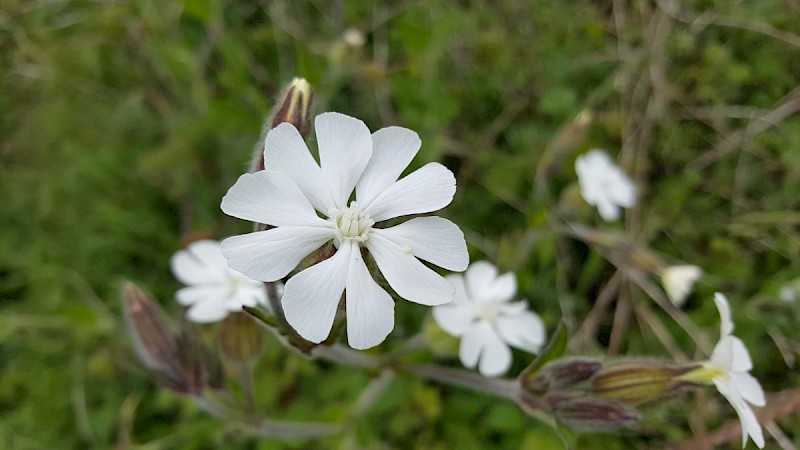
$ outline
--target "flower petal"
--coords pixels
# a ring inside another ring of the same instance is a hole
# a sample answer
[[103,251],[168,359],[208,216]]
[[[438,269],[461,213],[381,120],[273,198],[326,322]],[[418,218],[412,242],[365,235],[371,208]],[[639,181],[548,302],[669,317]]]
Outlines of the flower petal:
[[373,153],[365,170],[356,187],[356,197],[361,207],[367,207],[378,196],[396,181],[409,164],[420,149],[421,141],[416,132],[402,127],[388,127],[379,130],[372,134]]
[[223,302],[219,301],[202,301],[190,307],[187,312],[187,319],[196,323],[209,323],[216,322],[227,316],[228,311]]
[[439,163],[429,163],[396,182],[387,188],[364,209],[376,222],[406,215],[426,213],[438,210],[446,206],[452,201],[455,191],[455,177],[451,171]]
[[459,350],[459,356],[465,367],[472,368],[480,361],[479,371],[483,376],[492,377],[501,375],[508,371],[511,364],[511,351],[500,339],[489,324],[483,321],[477,323],[463,335]]
[[221,208],[226,214],[243,219],[275,226],[325,226],[326,222],[318,217],[311,204],[299,187],[287,176],[282,173],[272,170],[265,170],[254,173],[247,173],[242,175],[222,199]]
[[734,325],[732,319],[730,306],[728,300],[724,294],[718,292],[714,294],[714,300],[720,314],[721,322],[721,339],[731,334],[734,330]]
[[620,216],[620,208],[614,203],[609,199],[604,196],[597,198],[596,203],[597,208],[600,215],[606,222],[610,222],[618,220]]
[[265,140],[264,156],[266,169],[282,173],[289,177],[301,190],[316,210],[324,213],[335,207],[331,194],[322,175],[322,171],[312,156],[297,129],[289,123],[283,123],[269,131]]
[[735,372],[747,372],[751,370],[753,366],[749,353],[744,343],[738,337],[732,336],[725,338],[731,341],[732,358],[731,365],[731,370]]
[[469,263],[469,257],[463,233],[458,226],[448,220],[438,217],[422,217],[412,219],[393,227],[372,231],[377,232],[395,242],[402,248],[416,257],[451,271],[462,271],[466,269]]
[[487,261],[478,261],[471,264],[465,273],[465,275],[468,293],[474,301],[483,302],[493,301],[504,302],[511,300],[516,293],[517,288],[515,275],[512,273],[508,273],[498,276],[498,271],[496,267]]
[[404,251],[402,247],[379,232],[380,230],[373,230],[366,242],[366,246],[374,258],[381,272],[389,284],[399,296],[413,302],[431,306],[443,304],[452,301],[455,289],[446,279],[423,264],[414,256]]
[[319,114],[315,120],[315,127],[322,171],[331,191],[332,197],[336,208],[346,207],[351,194],[369,161],[372,154],[372,139],[368,128],[361,120],[338,113],[332,113]]
[[320,343],[328,337],[348,278],[348,271],[354,244],[350,241],[341,246],[332,257],[310,267],[291,277],[286,284],[281,301],[287,321],[302,337],[314,343]]
[[204,240],[195,242],[189,245],[188,249],[176,252],[172,257],[170,263],[173,274],[180,282],[187,285],[202,284],[214,281],[223,281],[227,273],[227,264],[222,256],[219,243],[215,241]]
[[196,285],[183,288],[176,292],[176,299],[179,304],[186,306],[206,301],[217,302],[222,302],[226,296],[227,290],[222,284],[209,284],[207,285]]
[[279,227],[271,229],[227,238],[222,243],[222,252],[227,259],[230,267],[255,280],[272,282],[281,279],[297,266],[301,260],[333,237],[334,233],[333,228],[313,227]]
[[433,307],[433,316],[439,327],[449,334],[457,337],[463,335],[473,322],[474,318],[474,306],[467,304],[451,302],[452,303]]
[[346,304],[348,343],[353,349],[365,349],[373,347],[383,342],[394,327],[394,301],[389,294],[374,281],[367,268],[358,247],[354,247],[351,258],[346,288]]
[[732,373],[730,375],[736,388],[744,400],[755,406],[763,407],[766,403],[764,392],[758,380],[748,373]]
[[538,315],[529,311],[525,311],[513,316],[502,315],[498,317],[497,322],[496,329],[499,335],[507,344],[531,353],[538,353],[545,341],[546,333],[544,324]]

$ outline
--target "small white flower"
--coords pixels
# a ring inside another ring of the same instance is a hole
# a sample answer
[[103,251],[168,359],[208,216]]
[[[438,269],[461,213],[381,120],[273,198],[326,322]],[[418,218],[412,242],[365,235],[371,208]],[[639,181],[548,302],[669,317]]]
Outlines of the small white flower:
[[750,405],[762,407],[766,404],[764,393],[759,383],[749,372],[752,368],[752,363],[748,350],[740,339],[732,335],[734,327],[728,302],[725,296],[720,293],[715,293],[715,302],[721,317],[721,337],[714,349],[710,360],[704,364],[705,368],[711,370],[714,375],[712,381],[722,395],[726,398],[736,411],[740,419],[742,430],[743,448],[749,435],[760,449],[765,445],[761,427],[752,410]]
[[222,200],[221,210],[232,216],[274,226],[268,230],[228,238],[222,244],[222,250],[232,268],[260,281],[276,281],[288,275],[301,260],[331,240],[337,249],[334,255],[292,276],[285,286],[282,304],[287,321],[302,337],[316,344],[328,338],[343,292],[345,296],[348,342],[353,348],[364,349],[380,344],[394,327],[394,302],[391,296],[372,279],[362,252],[365,248],[370,253],[387,282],[400,297],[426,306],[450,302],[455,290],[444,278],[423,264],[422,260],[452,271],[463,271],[469,262],[463,232],[450,221],[436,217],[418,217],[388,228],[376,227],[376,223],[399,217],[436,211],[449,204],[455,192],[455,178],[451,171],[438,163],[430,163],[403,178],[398,179],[420,148],[421,141],[414,131],[398,127],[383,128],[372,134],[362,121],[339,113],[327,113],[316,117],[315,124],[320,163],[316,162],[296,129],[291,124],[282,124],[270,131],[266,137],[264,155],[266,170],[242,175]]
[[453,302],[434,307],[433,315],[440,327],[450,334],[461,338],[459,354],[461,362],[465,367],[472,368],[479,364],[479,370],[483,376],[498,376],[507,372],[511,364],[512,356],[509,345],[532,353],[537,353],[545,341],[545,326],[538,315],[528,310],[526,301],[510,302],[516,293],[516,279],[513,273],[499,275],[496,267],[488,262],[480,261],[471,264],[464,275],[457,274],[446,277],[456,289],[456,294]]
[[185,306],[190,306],[187,312],[187,318],[191,321],[201,323],[216,322],[226,317],[229,312],[241,311],[242,306],[254,307],[258,304],[266,304],[266,292],[263,284],[229,268],[221,252],[219,242],[211,240],[202,240],[191,243],[186,250],[177,251],[171,259],[171,266],[174,276],[186,286],[176,293],[177,302]]
[[620,208],[630,208],[634,206],[636,201],[636,190],[634,184],[624,172],[618,167],[614,163],[604,151],[598,149],[594,149],[576,159],[575,168],[577,174],[582,196],[588,204],[596,206],[603,219],[607,221],[614,221],[618,219],[620,214]]
[[791,303],[797,300],[797,292],[795,288],[791,286],[783,286],[779,292],[779,299],[784,303]]
[[698,266],[692,265],[679,265],[677,266],[669,266],[662,270],[661,275],[662,283],[667,295],[672,303],[678,307],[682,306],[685,302],[695,282],[702,276],[703,272]]

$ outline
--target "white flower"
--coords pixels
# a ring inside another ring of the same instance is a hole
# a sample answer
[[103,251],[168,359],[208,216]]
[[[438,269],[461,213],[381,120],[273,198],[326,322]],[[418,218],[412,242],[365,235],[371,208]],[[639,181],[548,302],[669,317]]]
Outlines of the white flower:
[[594,149],[576,159],[575,167],[582,195],[586,202],[597,207],[602,218],[607,221],[614,221],[618,219],[620,214],[620,208],[630,208],[634,206],[636,201],[636,190],[634,185],[627,175],[619,168],[613,162],[603,150]]
[[676,266],[669,266],[661,271],[661,277],[664,288],[668,297],[674,305],[679,307],[683,305],[687,297],[691,291],[694,283],[702,276],[703,272],[698,266],[692,265],[680,265]]
[[750,405],[762,407],[766,404],[764,393],[759,383],[749,372],[752,368],[751,358],[743,342],[732,334],[734,327],[728,302],[725,296],[720,293],[715,293],[715,301],[721,317],[721,339],[715,347],[710,360],[704,364],[705,368],[711,370],[714,375],[712,381],[722,395],[726,398],[736,411],[740,419],[742,430],[743,448],[749,435],[759,448],[763,448],[765,444],[761,428],[752,410]]
[[176,292],[176,300],[183,305],[190,305],[186,315],[190,321],[202,323],[214,322],[223,319],[230,312],[240,311],[243,306],[253,307],[259,304],[266,304],[266,292],[263,284],[229,268],[221,252],[219,242],[211,240],[202,240],[191,243],[186,250],[177,251],[171,259],[171,268],[176,278],[187,286]]
[[506,373],[511,365],[512,357],[509,345],[533,353],[537,353],[545,341],[545,326],[537,314],[527,310],[527,305],[524,301],[510,302],[516,293],[516,280],[513,273],[508,273],[498,276],[498,269],[487,261],[481,261],[471,264],[464,275],[451,275],[447,277],[456,289],[454,302],[434,307],[433,315],[440,327],[450,334],[461,338],[459,354],[462,365],[473,369],[480,361],[479,370],[483,376],[497,376]]
[[391,296],[372,279],[362,252],[366,248],[390,286],[402,298],[425,305],[435,305],[451,301],[455,290],[444,278],[425,265],[420,259],[452,271],[464,271],[469,261],[463,234],[455,224],[439,217],[418,217],[388,228],[374,227],[376,223],[403,216],[437,211],[449,204],[455,192],[455,178],[451,171],[437,163],[430,163],[403,178],[398,179],[420,148],[421,141],[414,131],[398,127],[384,128],[371,135],[365,123],[335,112],[317,116],[315,123],[320,163],[316,162],[296,129],[288,124],[282,124],[270,131],[266,137],[264,154],[266,170],[241,176],[223,199],[221,207],[225,213],[243,219],[271,225],[276,228],[228,238],[221,245],[230,266],[255,279],[266,281],[277,281],[289,274],[301,260],[331,240],[337,249],[333,256],[292,276],[285,285],[282,304],[288,323],[305,339],[318,344],[329,335],[343,292],[345,296],[348,341],[353,348],[364,349],[380,344],[394,327],[394,302]]

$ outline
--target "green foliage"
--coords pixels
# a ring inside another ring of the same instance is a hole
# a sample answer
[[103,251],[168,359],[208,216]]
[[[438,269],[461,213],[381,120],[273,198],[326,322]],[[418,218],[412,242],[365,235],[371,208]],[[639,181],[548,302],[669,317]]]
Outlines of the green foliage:
[[[800,12],[777,0],[744,2],[617,2],[626,10],[614,11],[609,2],[483,1],[384,2],[206,1],[65,2],[5,0],[0,11],[0,408],[0,449],[65,448],[321,448],[307,443],[254,438],[205,414],[189,401],[158,389],[136,362],[120,323],[119,285],[127,278],[147,287],[177,318],[181,312],[171,299],[178,285],[169,273],[169,256],[197,236],[219,238],[248,231],[251,225],[222,215],[218,201],[247,165],[275,95],[294,75],[306,77],[315,88],[316,111],[337,110],[363,119],[373,129],[396,123],[418,131],[424,146],[413,166],[440,160],[455,171],[460,191],[444,213],[464,228],[473,260],[486,258],[517,274],[522,293],[553,331],[562,319],[575,334],[616,269],[593,246],[564,234],[563,219],[621,232],[671,261],[698,264],[707,274],[687,303],[686,313],[708,336],[692,336],[629,280],[600,315],[596,333],[571,342],[570,352],[599,353],[619,350],[667,358],[676,347],[691,356],[699,343],[715,341],[718,321],[710,295],[720,289],[731,297],[738,332],[752,350],[756,375],[770,392],[797,385],[799,303],[778,299],[784,285],[800,290],[800,118],[796,117],[800,68]],[[559,435],[506,402],[398,375],[371,410],[338,437],[323,439],[322,448],[565,448]],[[371,374],[355,369],[316,364],[284,349],[270,335],[266,355],[257,368],[257,408],[277,418],[343,422]],[[573,159],[588,148],[607,147],[637,182],[641,206],[626,213],[626,225],[604,223],[575,195]],[[689,422],[714,428],[734,415],[730,408],[693,407],[712,400],[691,397],[652,414],[660,420],[623,436],[579,436],[566,439],[581,449],[643,448],[691,438]],[[398,327],[383,352],[420,331],[427,310],[405,302],[398,305]],[[347,26],[364,32],[365,46],[350,46],[342,37]],[[633,305],[627,326],[613,323],[617,304]],[[593,116],[585,131],[574,127],[581,110]],[[785,430],[798,429],[797,417],[778,420]],[[648,320],[655,321],[675,339],[667,343]],[[519,353],[515,375],[533,359]],[[674,3],[681,11],[660,9]]]

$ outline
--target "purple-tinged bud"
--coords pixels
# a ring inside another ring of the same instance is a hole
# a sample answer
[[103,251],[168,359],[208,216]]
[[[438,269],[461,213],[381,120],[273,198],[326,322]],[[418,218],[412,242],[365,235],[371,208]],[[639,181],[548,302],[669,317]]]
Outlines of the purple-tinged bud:
[[219,342],[220,348],[224,356],[232,360],[239,361],[247,361],[260,355],[263,349],[263,332],[261,328],[249,314],[244,312],[237,312],[228,315],[222,323],[219,333]]
[[562,423],[577,431],[596,432],[612,432],[635,425],[642,417],[638,411],[617,401],[586,396],[570,398],[568,395],[553,404],[553,415]]
[[175,364],[174,357],[176,353],[177,345],[174,333],[166,320],[159,306],[141,289],[134,283],[129,282],[123,286],[124,316],[129,334],[133,341],[135,351],[146,367],[156,372],[170,372]]
[[124,315],[129,334],[134,342],[134,348],[145,366],[153,372],[164,385],[177,392],[192,395],[197,395],[207,388],[220,388],[223,383],[223,373],[218,359],[194,335],[183,329],[179,334],[175,333],[157,303],[134,283],[127,283],[123,289]]
[[270,118],[265,122],[261,141],[256,150],[250,172],[265,170],[263,139],[268,131],[285,122],[293,125],[299,132],[302,137],[307,137],[310,131],[310,117],[313,94],[311,86],[305,79],[295,78],[285,89],[275,110]]
[[533,377],[524,378],[520,380],[522,384],[523,389],[535,394],[541,394],[555,390],[561,390],[571,387],[587,380],[593,376],[602,366],[601,362],[596,360],[584,358],[575,358],[556,361],[547,365],[535,373]]
[[664,399],[671,395],[685,384],[679,377],[695,368],[697,364],[687,365],[682,365],[642,362],[628,363],[609,364],[600,370],[592,380],[591,391],[593,395],[607,399],[615,400],[631,406],[639,406]]

